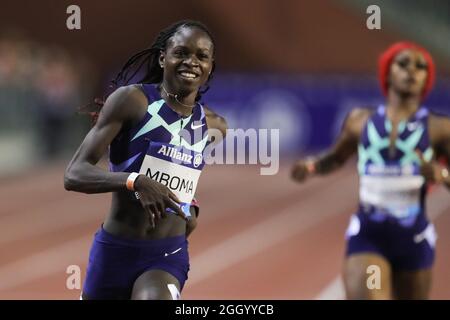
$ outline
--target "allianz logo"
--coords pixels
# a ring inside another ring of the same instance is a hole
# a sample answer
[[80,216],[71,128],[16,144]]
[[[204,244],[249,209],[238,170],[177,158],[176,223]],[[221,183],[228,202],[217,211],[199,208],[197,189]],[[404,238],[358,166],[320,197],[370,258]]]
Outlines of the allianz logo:
[[201,154],[196,154],[194,158],[192,155],[190,155],[182,152],[172,147],[164,145],[163,144],[157,152],[159,154],[163,154],[163,155],[182,162],[192,164],[195,166],[193,167],[198,167],[202,162],[203,158]]
[[372,164],[368,165],[368,171],[367,169],[368,174],[377,175],[413,175],[414,173],[414,165],[377,165]]

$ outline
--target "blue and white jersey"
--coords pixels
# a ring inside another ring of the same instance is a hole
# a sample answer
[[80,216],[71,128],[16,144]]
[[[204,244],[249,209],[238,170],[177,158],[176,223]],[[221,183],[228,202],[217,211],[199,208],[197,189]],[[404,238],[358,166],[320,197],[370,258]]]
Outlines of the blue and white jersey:
[[189,207],[195,192],[200,175],[204,165],[203,154],[208,142],[207,127],[205,112],[201,104],[196,104],[191,115],[183,117],[170,108],[161,97],[155,85],[151,84],[142,84],[142,89],[149,102],[147,112],[143,118],[135,127],[124,127],[111,143],[109,153],[110,170],[114,172],[139,172],[167,186],[171,191],[175,193],[182,202],[182,210],[189,216]]
[[359,192],[360,202],[360,212],[365,213],[362,218],[368,218],[373,221],[383,221],[389,218],[394,219],[403,226],[408,227],[425,225],[427,221],[425,214],[425,201],[426,185],[424,177],[420,173],[420,159],[417,152],[421,153],[428,162],[433,156],[433,150],[430,144],[428,129],[428,118],[429,112],[427,108],[422,107],[406,121],[402,121],[398,124],[397,137],[391,147],[390,136],[392,129],[392,124],[386,115],[386,110],[385,106],[380,106],[368,120],[363,130],[358,148],[358,169],[360,180]]

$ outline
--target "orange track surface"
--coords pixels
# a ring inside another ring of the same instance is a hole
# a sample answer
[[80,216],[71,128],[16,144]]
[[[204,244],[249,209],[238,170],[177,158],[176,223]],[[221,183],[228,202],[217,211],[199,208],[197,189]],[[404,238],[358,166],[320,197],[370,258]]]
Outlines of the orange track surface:
[[[198,227],[190,239],[191,270],[182,298],[187,299],[317,299],[328,287],[326,298],[343,298],[340,286],[330,286],[339,276],[344,254],[344,233],[350,215],[356,207],[357,193],[357,180],[352,165],[326,178],[316,178],[301,186],[289,181],[289,167],[284,165],[276,176],[260,176],[258,166],[216,166],[205,169],[197,194],[202,207]],[[63,166],[41,169],[14,179],[6,179],[0,187],[0,299],[78,299],[81,290],[66,289],[66,268],[70,265],[80,265],[84,278],[87,259],[93,235],[101,223],[109,207],[110,195],[87,195],[64,191],[63,186]],[[450,299],[450,274],[447,269],[450,262],[450,204],[448,191],[439,187],[429,197],[429,213],[436,225],[439,236],[432,292],[432,299]]]

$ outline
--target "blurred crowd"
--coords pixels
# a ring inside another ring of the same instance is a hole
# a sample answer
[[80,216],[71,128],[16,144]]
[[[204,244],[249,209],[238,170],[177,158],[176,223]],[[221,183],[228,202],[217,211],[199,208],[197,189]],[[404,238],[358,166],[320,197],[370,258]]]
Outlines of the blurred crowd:
[[[64,49],[55,45],[46,45],[33,41],[21,35],[0,36],[0,146],[5,150],[18,150],[18,155],[3,153],[2,162],[14,161],[15,157],[32,156],[31,163],[41,162],[58,159],[73,151],[72,146],[79,143],[80,126],[89,125],[89,121],[77,115],[77,109],[91,99],[92,95],[90,91],[95,80],[95,72],[84,57],[71,53]],[[25,146],[28,152],[20,151]],[[13,147],[21,143],[21,148]]]

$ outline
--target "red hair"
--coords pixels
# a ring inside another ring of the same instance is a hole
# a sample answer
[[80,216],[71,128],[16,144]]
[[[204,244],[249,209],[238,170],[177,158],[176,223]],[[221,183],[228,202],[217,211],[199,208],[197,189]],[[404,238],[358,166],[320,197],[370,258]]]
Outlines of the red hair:
[[433,59],[431,55],[427,50],[420,46],[414,43],[410,42],[403,41],[401,42],[397,42],[392,45],[385,51],[380,55],[379,60],[379,79],[382,90],[384,95],[387,96],[388,90],[388,80],[390,69],[390,67],[395,56],[402,51],[407,49],[411,49],[419,51],[423,56],[427,64],[427,69],[428,73],[425,85],[422,92],[422,99],[430,92],[433,86],[435,79],[435,65]]

